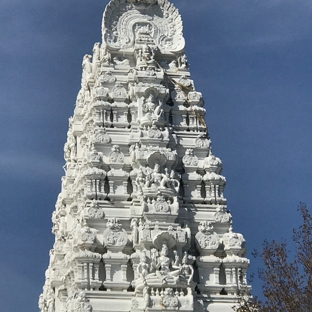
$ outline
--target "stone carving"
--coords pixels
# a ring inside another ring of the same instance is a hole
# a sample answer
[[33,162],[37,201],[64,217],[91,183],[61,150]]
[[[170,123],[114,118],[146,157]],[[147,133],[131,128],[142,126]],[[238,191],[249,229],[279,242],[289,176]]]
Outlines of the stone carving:
[[108,219],[106,226],[108,228],[104,231],[103,235],[104,237],[104,243],[107,248],[112,247],[117,247],[118,250],[123,248],[127,243],[128,238],[127,236],[127,232],[122,228],[122,224],[118,222],[120,221],[119,220],[115,218],[110,218],[112,219]]
[[122,100],[126,99],[127,95],[127,91],[121,83],[117,83],[113,89],[113,97],[116,101],[116,99],[120,99]]
[[151,168],[147,168],[145,182],[145,188],[154,188],[156,189],[160,187],[161,188],[170,188],[176,191],[179,189],[179,181],[175,179],[174,178],[174,172],[172,171],[169,176],[168,170],[169,169],[165,168],[165,174],[161,173],[160,170],[160,165],[157,163],[155,163],[153,171],[149,169]]
[[180,85],[185,88],[189,90],[192,90],[193,88],[193,84],[191,80],[186,76],[184,75],[180,77],[178,81],[179,85]]
[[102,158],[101,152],[100,154],[96,149],[93,149],[89,154],[89,161],[92,162],[98,163],[101,162]]
[[165,291],[165,292],[164,296],[163,296],[161,301],[163,306],[167,308],[174,308],[178,307],[179,302],[178,297],[176,297],[174,293],[172,288],[167,288]]
[[157,212],[162,212],[166,213],[170,211],[170,207],[169,204],[168,204],[163,196],[158,196],[156,201],[154,203],[154,210]]
[[144,307],[145,312],[146,310],[150,305],[150,301],[151,301],[149,293],[149,287],[144,287],[143,291]]
[[206,158],[204,160],[204,168],[207,173],[203,176],[203,180],[205,184],[206,192],[206,197],[208,201],[219,203],[225,203],[223,196],[224,188],[226,183],[226,179],[220,174],[222,170],[222,163],[220,159],[211,154]]
[[195,155],[193,149],[187,149],[183,158],[182,161],[185,166],[197,166],[198,164],[198,159]]
[[140,121],[140,125],[143,127],[149,126],[150,127],[153,125],[159,126],[164,124],[164,121],[162,117],[163,111],[160,106],[153,93],[150,93],[146,100],[144,102],[142,106],[142,107],[144,114]]
[[139,240],[139,235],[138,224],[138,220],[135,218],[134,217],[131,221],[132,236],[132,240],[133,244],[134,245],[138,244]]
[[74,161],[76,160],[77,148],[77,143],[76,139],[71,130],[70,128],[67,134],[68,138],[68,139],[64,146],[64,159],[68,162]]
[[201,251],[206,250],[204,251],[209,250],[213,253],[216,251],[219,246],[220,242],[219,236],[213,230],[213,226],[211,222],[206,221],[202,221],[201,223],[200,221],[198,228],[199,232],[197,233],[195,237],[196,243]]
[[110,163],[123,163],[124,161],[124,156],[122,152],[120,151],[120,147],[117,145],[113,145],[111,149],[111,153],[109,155],[109,159]]
[[223,236],[224,248],[230,256],[231,255],[238,255],[240,256],[244,254],[246,247],[246,242],[242,234],[233,232],[232,227],[229,227],[229,232],[224,234]]
[[98,207],[98,202],[94,200],[93,202],[92,200],[90,207],[88,209],[88,217],[92,219],[100,219],[104,218],[104,213],[102,209]]
[[88,82],[89,79],[93,76],[92,73],[92,67],[91,62],[92,56],[87,54],[83,57],[82,68],[83,68],[82,81],[82,85]]
[[[140,71],[151,71],[151,69],[154,74],[154,71],[159,68],[158,64],[155,59],[155,50],[150,48],[147,44],[144,44],[143,47],[138,50],[137,49],[136,55],[137,53],[136,62],[136,68]],[[142,33],[142,29],[151,29],[149,24],[145,25],[141,25],[137,24],[136,27],[136,32],[138,33]]]
[[182,55],[178,57],[178,65],[179,69],[185,70],[183,69],[188,69],[189,64],[188,63],[187,59],[186,54],[182,54]]
[[105,45],[101,51],[100,59],[100,63],[105,66],[107,66],[111,64],[111,54],[108,50],[106,46]]
[[221,206],[216,208],[216,213],[214,214],[214,218],[215,222],[222,223],[229,223],[231,221],[232,217],[230,213],[226,211],[226,207],[225,206]]
[[211,154],[209,156],[204,159],[204,168],[206,171],[207,172],[213,172],[217,174],[220,174],[222,171],[222,164],[221,160],[217,157]]
[[154,125],[149,129],[148,134],[149,138],[162,138],[162,132]]
[[179,267],[175,265],[175,261],[170,259],[168,256],[168,246],[166,242],[165,241],[162,245],[161,250],[158,257],[155,259],[156,253],[156,251],[154,251],[154,255],[152,261],[152,266],[156,273],[156,276],[161,280],[163,284],[167,284],[169,280],[173,278],[175,282],[176,280],[177,282],[179,275]]
[[93,309],[89,301],[86,297],[86,296],[85,292],[81,291],[76,296],[76,298],[74,306],[74,311],[77,312],[92,312],[93,310]]
[[95,43],[92,52],[93,50],[93,62],[101,61],[100,60],[100,43],[98,42],[96,43]]
[[[193,278],[194,273],[194,269],[192,265],[188,264],[188,255],[186,251],[185,250],[182,260],[182,264],[180,267],[180,276],[181,276],[187,280],[187,283],[189,286]],[[194,260],[193,261],[194,263]]]
[[[181,18],[177,9],[166,1],[158,1],[158,6],[157,10],[162,12],[153,15],[153,19],[149,19],[149,14],[152,14],[153,10],[152,4],[157,4],[156,0],[130,0],[131,4],[119,0],[119,5],[116,5],[114,0],[109,4],[104,15],[102,28],[103,40],[112,49],[127,49],[137,45],[148,44],[156,46],[161,50],[176,52],[180,51],[184,48],[185,42],[182,33],[183,28]],[[132,3],[135,7],[133,9]]]
[[81,239],[83,242],[90,243],[92,244],[96,238],[96,235],[97,231],[95,230],[91,230],[90,228],[86,227],[87,228],[83,228],[81,232]]
[[108,100],[109,96],[109,89],[102,86],[104,85],[99,81],[97,81],[95,91],[95,93],[98,99],[107,100]]
[[106,132],[105,128],[97,128],[94,133],[92,143],[105,144],[109,143],[111,140],[109,136]]
[[201,134],[203,135],[199,135],[195,141],[195,146],[198,148],[205,149],[209,149],[211,144],[211,141],[207,138],[206,134]]
[[149,269],[150,267],[148,263],[147,264],[147,259],[145,254],[144,251],[141,257],[140,262],[137,268],[137,273],[138,271],[139,276],[143,281],[145,284],[145,279],[146,277],[149,273]]
[[[202,106],[204,104],[202,98],[202,94],[200,92],[192,91],[194,92],[189,92],[188,95],[188,102],[193,105],[197,105]],[[195,109],[195,107],[192,108]]]
[[42,294],[40,295],[38,305],[42,312],[54,312],[55,310],[55,296],[53,290],[49,287],[50,288],[45,288],[44,286],[44,294]]
[[168,65],[167,63],[163,66],[166,67],[168,66],[170,70],[175,71],[177,70],[177,62],[176,60],[172,60]]
[[98,78],[98,82],[100,82],[102,84],[112,84],[116,82],[116,78],[113,74],[113,73],[109,71],[107,72],[102,72],[100,76]]
[[133,298],[131,301],[131,308],[134,309],[138,309],[139,305],[139,301],[138,303],[137,299]]
[[130,64],[128,59],[124,58],[121,59],[117,57],[114,57],[113,60],[116,65],[118,65],[129,66]]

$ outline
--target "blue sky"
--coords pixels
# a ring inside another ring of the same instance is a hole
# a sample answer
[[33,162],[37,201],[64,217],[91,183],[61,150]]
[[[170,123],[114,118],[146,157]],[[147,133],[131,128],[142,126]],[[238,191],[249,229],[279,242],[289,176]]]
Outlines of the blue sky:
[[[234,230],[243,234],[248,242],[249,250],[260,249],[263,239],[291,239],[292,228],[301,224],[296,209],[300,201],[312,207],[311,181],[312,177],[311,146],[312,128],[311,122],[312,104],[312,2],[308,0],[175,0],[175,5],[180,9],[185,27],[186,51],[197,90],[204,94],[207,112],[207,120],[215,154],[222,159],[227,180],[226,197],[234,218]],[[0,78],[1,127],[0,182],[1,188],[0,251],[0,301],[1,311],[36,311],[38,298],[44,282],[44,272],[48,265],[49,251],[53,243],[51,216],[61,184],[60,178],[63,174],[63,146],[65,142],[69,118],[73,112],[76,96],[80,86],[82,57],[87,53],[91,53],[94,42],[101,41],[101,25],[102,13],[108,1],[102,0],[54,0],[0,0]],[[260,282],[254,281],[254,294],[260,294]],[[256,272],[259,262],[252,259],[251,271]]]

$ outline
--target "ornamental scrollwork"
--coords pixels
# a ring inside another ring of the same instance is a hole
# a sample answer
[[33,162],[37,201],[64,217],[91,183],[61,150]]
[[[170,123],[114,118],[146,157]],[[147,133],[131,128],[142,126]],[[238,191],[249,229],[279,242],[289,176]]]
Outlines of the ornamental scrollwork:
[[198,164],[198,159],[196,155],[194,154],[194,150],[192,149],[187,149],[183,158],[182,161],[185,166],[197,166]]
[[115,218],[110,218],[112,219],[108,219],[107,224],[106,223],[107,228],[104,232],[103,237],[104,235],[104,242],[107,248],[108,247],[121,247],[123,248],[127,243],[128,239],[127,232],[122,228],[122,224],[118,222],[120,221],[119,220]]

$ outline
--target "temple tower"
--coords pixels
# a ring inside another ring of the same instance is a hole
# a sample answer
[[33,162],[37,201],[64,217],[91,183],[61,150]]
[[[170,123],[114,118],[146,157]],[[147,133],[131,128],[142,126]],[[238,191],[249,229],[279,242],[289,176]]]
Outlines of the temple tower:
[[250,262],[245,257],[246,243],[242,235],[233,232],[231,215],[227,209],[226,200],[223,194],[226,181],[222,174],[222,161],[212,154],[211,143],[205,121],[205,111],[202,94],[195,90],[184,49],[185,44],[181,17],[177,9],[167,0],[112,0],[105,9],[102,25],[102,43],[95,43],[92,55],[83,56],[81,89],[78,94],[74,114],[69,120],[68,138],[64,147],[65,167],[66,174],[62,179],[62,187],[52,217],[55,242],[50,252],[50,263],[46,273],[46,281],[39,299],[39,310],[50,312],[92,312],[195,311],[231,311],[238,293],[249,288],[246,282],[246,272]]

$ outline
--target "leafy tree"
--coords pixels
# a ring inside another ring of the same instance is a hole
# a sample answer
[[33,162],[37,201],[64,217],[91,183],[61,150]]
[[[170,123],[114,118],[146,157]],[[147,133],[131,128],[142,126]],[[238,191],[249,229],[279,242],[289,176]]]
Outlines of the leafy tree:
[[296,253],[290,258],[287,249],[287,245],[285,241],[280,242],[274,241],[270,242],[266,241],[263,244],[263,249],[260,255],[264,263],[264,268],[259,271],[259,276],[263,283],[262,287],[265,300],[261,301],[256,298],[252,299],[242,293],[239,297],[237,306],[233,307],[236,312],[307,312],[312,311],[312,218],[305,204],[300,204],[298,210],[302,217],[303,223],[299,228],[293,230],[293,240],[296,245]]

